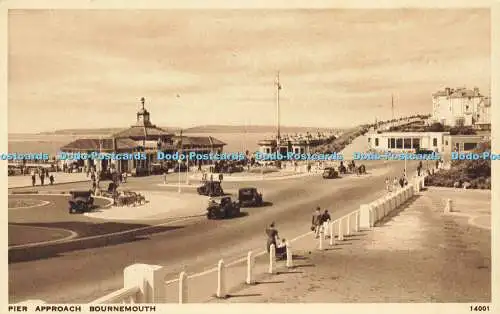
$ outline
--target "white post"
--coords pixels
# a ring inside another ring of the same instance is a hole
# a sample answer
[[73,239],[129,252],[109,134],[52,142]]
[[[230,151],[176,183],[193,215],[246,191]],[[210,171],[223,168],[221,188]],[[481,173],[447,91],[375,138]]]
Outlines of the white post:
[[134,264],[124,268],[124,288],[139,287],[140,291],[137,295],[136,303],[166,303],[166,290],[164,280],[166,273],[165,268],[157,265],[139,264]]
[[329,222],[329,234],[330,238],[329,242],[330,246],[332,246],[336,243],[335,242],[334,236],[335,238],[334,231],[334,222],[330,221]]
[[354,225],[354,232],[359,232],[359,211],[356,211],[354,215],[355,219],[354,220],[355,224]]
[[273,274],[276,272],[275,266],[276,258],[276,248],[274,244],[272,244],[270,245],[269,264],[269,268],[268,273]]
[[339,241],[343,241],[344,240],[343,233],[343,219],[339,219],[338,222],[338,239]]
[[345,223],[346,229],[345,235],[349,236],[351,234],[350,229],[350,215],[349,215],[343,219],[347,220],[346,221]]
[[287,240],[286,243],[286,252],[287,258],[286,265],[288,268],[292,268],[293,266],[293,254],[292,250],[291,245]]
[[445,209],[445,213],[448,213],[453,212],[453,203],[451,199],[447,199],[446,202]]
[[425,180],[426,176],[424,175],[422,178],[421,183],[422,181],[422,188],[425,188]]
[[251,284],[253,284],[252,273],[254,264],[254,260],[252,251],[249,251],[247,255],[247,272],[246,283],[250,285]]
[[187,303],[188,301],[188,278],[186,273],[185,272],[181,272],[179,276],[179,304]]
[[324,234],[324,227],[323,229],[321,225],[320,227],[320,231],[319,242],[319,250],[323,250],[323,246]]
[[221,258],[218,263],[218,269],[217,288],[217,295],[216,293],[217,298],[223,298],[227,297],[227,295],[225,289],[225,267],[224,262]]

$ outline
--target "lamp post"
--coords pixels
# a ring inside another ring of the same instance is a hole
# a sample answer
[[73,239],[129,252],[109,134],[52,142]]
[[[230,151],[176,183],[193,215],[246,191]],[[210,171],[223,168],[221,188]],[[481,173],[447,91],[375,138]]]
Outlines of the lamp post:
[[186,179],[186,184],[189,185],[189,153],[187,153],[187,164]]
[[181,174],[180,167],[181,161],[179,158],[178,163],[178,193],[181,193]]
[[181,167],[182,159],[181,161],[182,151],[182,128],[180,131],[180,140],[179,145],[180,143],[179,151],[178,166],[177,164],[178,170],[178,193],[181,193]]

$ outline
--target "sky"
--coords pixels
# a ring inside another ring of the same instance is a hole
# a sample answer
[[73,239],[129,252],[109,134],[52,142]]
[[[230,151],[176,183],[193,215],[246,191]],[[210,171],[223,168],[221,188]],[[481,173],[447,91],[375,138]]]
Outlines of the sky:
[[283,126],[344,127],[391,118],[391,94],[395,95],[395,116],[430,112],[432,108],[431,93],[446,87],[479,87],[483,94],[490,94],[490,12],[486,9],[318,9],[307,10],[10,10],[8,36],[8,133],[25,133],[77,128],[126,127],[134,123],[141,97],[145,97],[152,122],[157,125],[186,127],[213,124],[244,125],[271,125],[276,123],[276,100],[275,75],[280,71],[280,119]]

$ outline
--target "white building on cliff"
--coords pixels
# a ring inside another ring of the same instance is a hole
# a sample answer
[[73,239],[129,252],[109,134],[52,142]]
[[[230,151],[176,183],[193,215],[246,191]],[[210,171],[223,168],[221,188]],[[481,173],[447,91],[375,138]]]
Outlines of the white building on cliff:
[[432,96],[433,109],[432,112],[432,121],[441,123],[448,126],[472,126],[478,128],[489,128],[491,116],[491,103],[489,98],[481,94],[478,88],[471,89],[463,88],[454,89],[446,88],[444,90],[436,92]]

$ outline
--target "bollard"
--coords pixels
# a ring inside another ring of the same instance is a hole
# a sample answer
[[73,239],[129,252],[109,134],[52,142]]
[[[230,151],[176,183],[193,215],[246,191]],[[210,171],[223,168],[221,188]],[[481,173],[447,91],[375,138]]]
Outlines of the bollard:
[[179,276],[179,300],[178,298],[179,304],[187,303],[188,299],[188,278],[186,273],[185,272],[181,272]]
[[345,235],[348,236],[351,234],[350,229],[351,225],[350,227],[350,215],[347,215],[349,216],[342,218],[346,220],[345,221],[344,223],[346,227],[346,230]]
[[276,272],[275,266],[276,258],[276,248],[274,244],[272,244],[270,245],[269,264],[269,268],[268,273],[273,274]]
[[216,297],[219,298],[226,298],[227,296],[225,289],[225,268],[223,259],[220,259],[218,263],[218,269],[217,292]]
[[334,222],[330,222],[329,233],[330,238],[329,243],[330,246],[333,246],[335,244],[334,233]]
[[329,223],[330,222],[326,221],[323,224],[323,229],[325,236],[325,240],[326,238],[328,233]]
[[287,258],[286,265],[288,268],[292,268],[293,266],[293,255],[291,245],[288,240],[287,242],[286,240],[286,252]]
[[343,219],[339,219],[338,224],[338,239],[339,241],[343,241],[344,240],[343,233]]
[[360,214],[359,211],[356,211],[355,214],[355,219],[354,232],[359,232],[360,228],[359,227]]
[[246,283],[250,285],[253,284],[252,274],[254,263],[254,259],[252,251],[249,251],[247,255],[247,272]]
[[415,181],[414,186],[415,184],[415,193],[419,193],[421,189],[420,178],[416,178]]
[[320,229],[319,244],[319,250],[323,250],[323,246],[324,234],[324,230],[322,229]]
[[445,213],[448,213],[453,212],[453,203],[451,199],[447,199],[446,202],[445,209]]
[[359,225],[360,229],[369,229],[373,226],[374,218],[374,214],[373,209],[370,204],[361,204],[359,210],[360,215],[359,218]]

